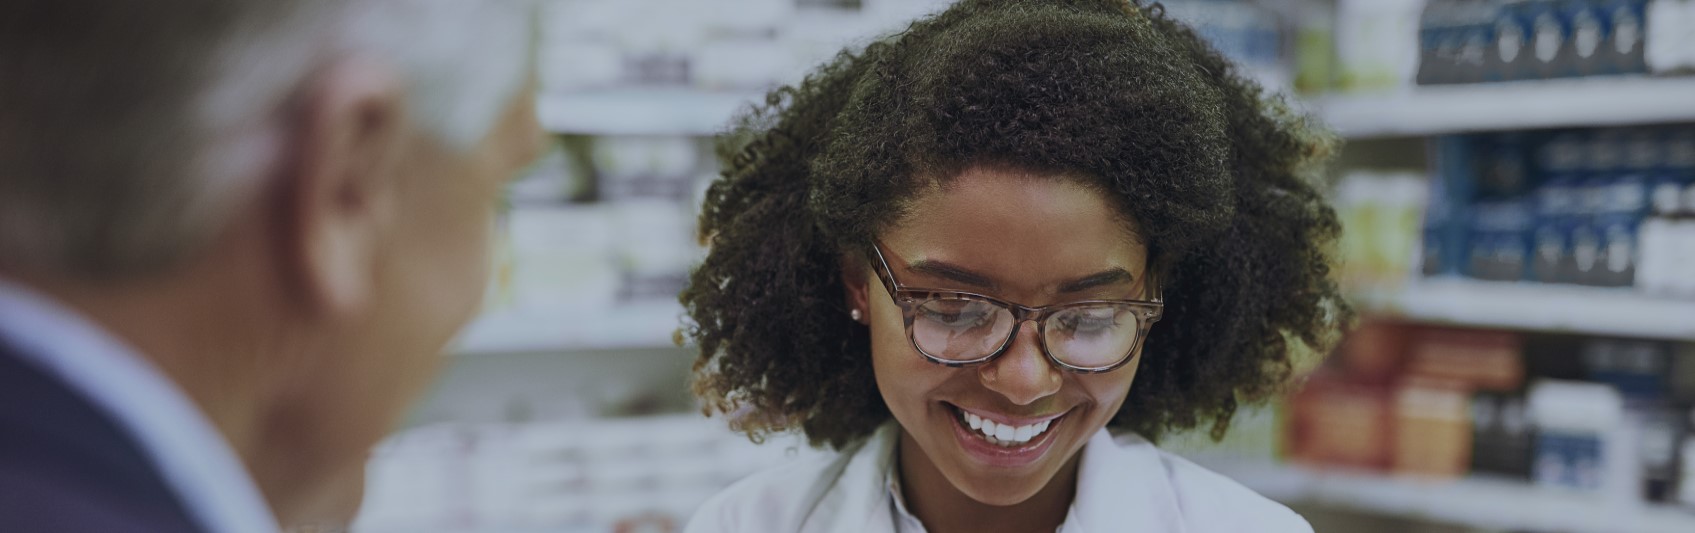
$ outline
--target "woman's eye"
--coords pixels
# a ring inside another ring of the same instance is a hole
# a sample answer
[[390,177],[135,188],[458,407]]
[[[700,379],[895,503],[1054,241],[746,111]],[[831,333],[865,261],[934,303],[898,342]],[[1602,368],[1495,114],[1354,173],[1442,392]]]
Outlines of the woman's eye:
[[1088,311],[1064,314],[1059,317],[1059,324],[1061,328],[1067,331],[1084,334],[1091,334],[1111,330],[1117,326],[1117,312],[1108,311]]
[[967,328],[980,326],[986,324],[992,316],[991,312],[976,305],[966,304],[968,305],[932,305],[921,308],[921,318],[951,328]]
[[981,313],[959,313],[927,312],[925,316],[926,319],[952,327],[967,327],[977,325],[983,321],[985,316]]

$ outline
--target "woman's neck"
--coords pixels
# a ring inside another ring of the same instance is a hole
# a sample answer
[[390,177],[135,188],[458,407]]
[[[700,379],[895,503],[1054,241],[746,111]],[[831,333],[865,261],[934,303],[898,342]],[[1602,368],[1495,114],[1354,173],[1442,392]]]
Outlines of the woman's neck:
[[906,507],[924,526],[928,533],[963,533],[1036,532],[1055,531],[1063,522],[1074,498],[1079,457],[1073,456],[1042,489],[1025,501],[1009,506],[994,506],[977,501],[954,486],[904,429],[896,453],[902,493]]

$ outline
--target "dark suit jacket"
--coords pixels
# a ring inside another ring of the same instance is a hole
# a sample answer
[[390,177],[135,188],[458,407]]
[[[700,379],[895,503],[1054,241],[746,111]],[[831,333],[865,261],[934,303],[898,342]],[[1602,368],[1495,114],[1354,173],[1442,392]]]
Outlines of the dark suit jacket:
[[105,414],[62,381],[22,358],[0,337],[0,533],[204,533],[135,441]]

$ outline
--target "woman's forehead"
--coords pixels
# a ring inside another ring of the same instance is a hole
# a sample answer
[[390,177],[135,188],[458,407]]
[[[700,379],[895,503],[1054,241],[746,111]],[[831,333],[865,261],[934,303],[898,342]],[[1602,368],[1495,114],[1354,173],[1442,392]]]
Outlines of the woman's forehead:
[[937,262],[1015,284],[1055,284],[1116,268],[1139,274],[1145,269],[1146,250],[1132,223],[1127,223],[1110,199],[1073,179],[1020,172],[973,169],[949,181],[946,187],[930,188],[911,203],[908,215],[881,235],[881,241],[906,263]]

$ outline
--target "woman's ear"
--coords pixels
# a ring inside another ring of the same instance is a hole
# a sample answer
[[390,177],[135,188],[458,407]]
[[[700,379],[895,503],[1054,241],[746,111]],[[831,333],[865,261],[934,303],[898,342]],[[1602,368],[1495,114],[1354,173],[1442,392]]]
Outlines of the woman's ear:
[[844,254],[841,268],[846,308],[853,320],[862,323],[868,323],[870,312],[869,296],[870,278],[869,267],[854,254]]

